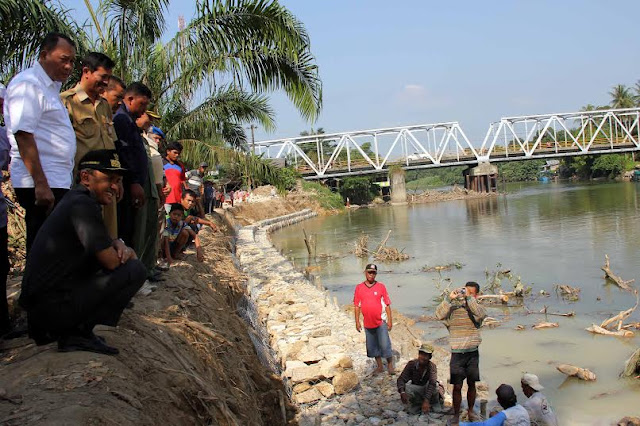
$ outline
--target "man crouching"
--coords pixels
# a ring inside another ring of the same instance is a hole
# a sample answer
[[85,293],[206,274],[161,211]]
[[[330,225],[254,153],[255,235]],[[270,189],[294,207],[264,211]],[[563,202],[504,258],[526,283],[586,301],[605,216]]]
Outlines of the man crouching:
[[102,206],[109,205],[117,196],[125,170],[121,167],[115,150],[97,150],[86,154],[79,162],[79,185],[67,193],[47,218],[37,235],[27,259],[20,298],[20,303],[28,313],[29,333],[39,346],[58,340],[58,351],[65,352],[80,350],[112,355],[119,354],[118,349],[108,346],[103,338],[95,335],[92,330],[96,324],[116,326],[124,309],[142,285],[146,276],[145,266],[137,259],[135,252],[121,241],[110,238],[102,216]]
[[403,403],[409,405],[407,411],[411,414],[428,413],[434,405],[439,405],[439,392],[437,388],[437,367],[431,360],[434,348],[429,344],[423,343],[419,349],[418,358],[408,362],[397,381],[397,388]]

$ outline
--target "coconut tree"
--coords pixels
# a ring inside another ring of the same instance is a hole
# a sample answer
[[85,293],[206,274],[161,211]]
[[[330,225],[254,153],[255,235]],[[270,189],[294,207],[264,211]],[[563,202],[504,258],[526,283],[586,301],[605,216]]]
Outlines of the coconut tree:
[[78,49],[79,57],[86,49],[88,39],[85,32],[79,25],[69,18],[65,10],[59,2],[47,0],[0,0],[0,81],[7,82],[13,75],[32,64],[38,54],[39,44],[46,34],[50,32],[58,32],[66,34],[75,41]]
[[640,107],[640,80],[638,80],[635,84],[633,90],[634,92],[633,97],[635,104],[635,106]]
[[634,99],[630,89],[624,85],[620,84],[613,87],[609,94],[611,97],[611,106],[614,108],[631,108],[635,106]]

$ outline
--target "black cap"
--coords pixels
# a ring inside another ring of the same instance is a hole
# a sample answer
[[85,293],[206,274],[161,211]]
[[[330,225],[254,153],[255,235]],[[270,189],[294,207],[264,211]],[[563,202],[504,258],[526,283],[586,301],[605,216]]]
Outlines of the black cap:
[[101,150],[96,150],[88,153],[79,161],[78,170],[91,169],[107,172],[116,172],[122,174],[126,173],[128,170],[122,167],[116,150],[110,150],[105,149]]
[[365,271],[376,271],[377,273],[377,266],[374,264],[367,264],[365,268]]

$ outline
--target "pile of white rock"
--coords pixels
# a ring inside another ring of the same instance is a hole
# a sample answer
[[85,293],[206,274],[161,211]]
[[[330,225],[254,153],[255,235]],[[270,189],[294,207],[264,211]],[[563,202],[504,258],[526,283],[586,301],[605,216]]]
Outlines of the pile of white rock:
[[[283,378],[290,386],[292,399],[300,408],[298,419],[301,425],[330,424],[350,425],[415,424],[446,425],[444,414],[433,413],[419,416],[407,414],[399,399],[395,385],[396,376],[370,374],[374,365],[366,356],[364,334],[356,331],[353,319],[340,309],[328,293],[311,282],[274,248],[269,238],[269,232],[312,217],[316,214],[308,209],[288,215],[263,221],[239,229],[235,254],[241,267],[250,277],[247,291],[256,305],[261,322],[268,332],[271,346],[279,359]],[[396,366],[403,366],[407,360],[398,360]]]

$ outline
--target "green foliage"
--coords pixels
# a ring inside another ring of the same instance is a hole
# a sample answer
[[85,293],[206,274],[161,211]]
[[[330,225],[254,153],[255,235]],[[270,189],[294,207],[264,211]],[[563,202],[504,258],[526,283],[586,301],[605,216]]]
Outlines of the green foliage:
[[340,188],[340,192],[344,200],[348,197],[351,203],[356,204],[368,204],[374,199],[377,194],[377,190],[370,177],[363,176],[359,177],[348,177],[343,180]]
[[282,183],[284,189],[288,190],[292,190],[296,185],[297,181],[302,177],[299,172],[293,168],[289,167],[284,168],[278,169]]
[[537,180],[541,166],[545,164],[545,160],[527,160],[523,161],[516,161],[499,164],[499,176],[504,180],[509,182],[528,181],[533,181]]
[[462,172],[467,167],[461,166],[457,167],[451,167],[432,169],[412,170],[406,171],[406,188],[409,190],[415,190],[445,186],[464,183]]
[[584,156],[568,158],[562,160],[561,177],[571,177],[575,176],[581,179],[588,179],[602,177],[613,179],[625,171],[633,169],[635,164],[629,154],[608,154],[596,156]]
[[302,186],[303,190],[312,194],[314,199],[315,198],[324,209],[331,210],[340,210],[344,209],[344,205],[342,197],[338,193],[332,192],[328,187],[316,182],[302,181]]
[[69,18],[68,14],[59,1],[43,0],[0,0],[0,82],[6,83],[18,72],[31,65],[37,57],[40,43],[46,34],[50,32],[60,32],[68,35],[76,42],[78,59],[87,51],[89,42],[88,36],[78,24]]

